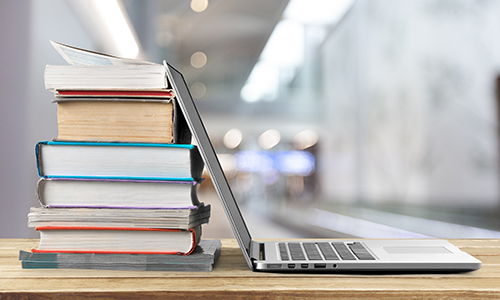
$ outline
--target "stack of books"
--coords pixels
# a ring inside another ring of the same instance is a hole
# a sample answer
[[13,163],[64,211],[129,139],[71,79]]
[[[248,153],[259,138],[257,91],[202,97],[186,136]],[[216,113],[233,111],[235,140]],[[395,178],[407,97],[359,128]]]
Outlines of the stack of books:
[[58,109],[58,137],[52,141],[39,142],[36,146],[37,168],[41,178],[38,183],[38,197],[41,207],[32,207],[28,217],[28,225],[40,232],[40,245],[30,252],[21,251],[20,256],[24,268],[79,268],[133,270],[166,270],[211,271],[220,251],[220,240],[201,241],[201,225],[209,222],[210,206],[198,201],[197,187],[202,181],[203,162],[196,146],[191,144],[191,135],[167,81],[164,66],[151,63],[119,58],[88,51],[53,42],[54,47],[72,65],[64,66],[46,66],[45,87],[54,93]]

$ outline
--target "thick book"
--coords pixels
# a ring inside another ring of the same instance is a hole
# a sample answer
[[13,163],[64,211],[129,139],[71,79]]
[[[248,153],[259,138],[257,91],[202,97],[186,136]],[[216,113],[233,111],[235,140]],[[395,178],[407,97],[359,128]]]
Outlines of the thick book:
[[190,255],[173,255],[151,254],[85,254],[63,253],[35,253],[20,250],[19,259],[22,263],[22,269],[39,269],[43,268],[62,269],[89,269],[112,270],[149,271],[203,271],[208,272],[212,271],[220,255],[221,249],[221,244],[220,240],[202,240]]
[[89,142],[68,142],[46,141],[37,143],[36,150],[37,165],[39,176],[50,178],[83,178],[106,179],[153,180],[192,181],[196,179],[201,179],[204,165],[197,147],[193,145],[144,143],[111,143]]
[[97,227],[129,227],[152,228],[159,228],[182,229],[187,230],[209,222],[211,205],[200,204],[199,206],[191,209],[119,209],[97,208],[56,208],[32,207],[28,216],[28,227],[56,226]]
[[67,141],[126,142],[159,143],[166,143],[187,144],[191,143],[191,133],[178,106],[173,99],[141,98],[110,98],[96,97],[90,98],[60,97],[53,100],[58,106],[57,118],[58,130],[57,140]]
[[122,227],[89,227],[67,226],[42,226],[35,229],[40,232],[40,242],[37,249],[31,249],[35,253],[57,252],[66,253],[99,253],[122,254],[167,254],[188,255],[193,251],[200,239],[201,235],[201,227],[199,226],[187,230],[154,228]]
[[42,178],[38,181],[37,188],[37,197],[41,205],[45,207],[66,208],[76,207],[85,208],[138,208],[161,209],[180,209],[182,208],[193,209],[197,208],[200,203],[197,194],[198,181],[176,181],[154,180],[130,180],[106,179],[61,178]]

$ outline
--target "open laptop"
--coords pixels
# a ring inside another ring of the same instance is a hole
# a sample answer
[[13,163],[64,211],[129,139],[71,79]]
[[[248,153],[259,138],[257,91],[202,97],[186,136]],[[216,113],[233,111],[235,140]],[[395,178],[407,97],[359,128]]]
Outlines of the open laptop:
[[329,272],[372,271],[376,272],[393,271],[413,272],[418,271],[438,271],[445,272],[478,270],[481,266],[481,262],[448,242],[443,240],[430,239],[402,240],[331,240],[275,241],[261,242],[253,241],[245,222],[225,176],[182,74],[169,64],[164,62],[168,79],[174,91],[181,110],[196,141],[203,160],[212,180],[248,266],[252,271],[293,272]]

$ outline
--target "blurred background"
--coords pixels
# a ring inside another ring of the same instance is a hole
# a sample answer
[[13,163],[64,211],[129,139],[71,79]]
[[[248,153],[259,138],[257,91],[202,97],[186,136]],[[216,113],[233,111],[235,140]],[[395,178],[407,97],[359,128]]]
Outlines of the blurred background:
[[[45,64],[67,64],[52,47],[49,40],[123,57],[136,58],[160,63],[165,59],[184,74],[231,186],[254,238],[280,237],[445,238],[500,238],[499,118],[500,80],[500,0],[432,0],[410,1],[386,0],[217,0],[109,1],[59,0],[29,1],[0,1],[0,82],[1,86],[0,129],[0,237],[38,237],[37,232],[26,226],[29,207],[38,205],[35,193],[37,177],[34,149],[36,142],[57,137],[57,106],[51,103],[52,93],[45,90],[43,80]],[[208,177],[200,188],[200,200],[213,205],[210,225],[204,227],[204,236],[221,238],[234,236]]]

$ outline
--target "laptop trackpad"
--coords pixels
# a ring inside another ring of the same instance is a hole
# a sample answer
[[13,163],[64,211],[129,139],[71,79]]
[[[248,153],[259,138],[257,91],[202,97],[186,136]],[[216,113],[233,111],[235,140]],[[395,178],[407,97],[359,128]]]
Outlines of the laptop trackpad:
[[395,246],[392,246],[388,247],[383,247],[383,248],[387,253],[392,254],[448,254],[453,253],[450,251],[442,246],[425,246],[407,247]]

